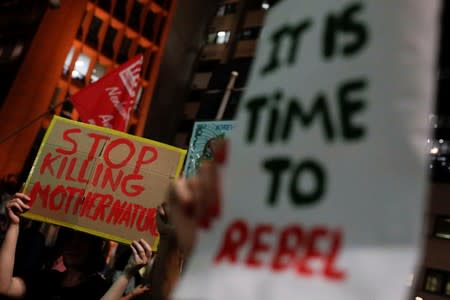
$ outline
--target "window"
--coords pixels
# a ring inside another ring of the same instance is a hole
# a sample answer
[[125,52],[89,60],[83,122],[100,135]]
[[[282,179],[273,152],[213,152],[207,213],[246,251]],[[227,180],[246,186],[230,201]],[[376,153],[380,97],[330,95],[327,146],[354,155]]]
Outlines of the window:
[[91,78],[91,82],[94,82],[101,78],[105,73],[106,69],[104,65],[100,64],[101,63],[97,62],[94,67],[92,73]]
[[217,16],[223,16],[231,14],[236,13],[237,9],[237,3],[235,2],[233,3],[227,3],[219,5],[219,6],[216,13]]
[[211,44],[215,43],[216,39],[216,34],[214,31],[213,33],[209,33],[207,38],[207,42],[210,44]]
[[73,105],[71,101],[64,101],[62,106],[61,115],[66,117],[71,118],[73,109]]
[[143,45],[138,45],[136,52],[136,54],[145,54],[145,53],[147,50],[148,49],[142,46]]
[[428,270],[425,277],[425,281],[424,290],[431,293],[442,293],[446,277],[446,274],[443,272],[435,270]]
[[124,36],[122,42],[119,52],[118,61],[120,63],[122,63],[128,60],[128,54],[130,46],[131,46],[132,40],[126,36]]
[[97,48],[98,44],[98,33],[102,24],[102,20],[95,16],[93,16],[93,18],[88,30],[88,35],[87,33],[86,41],[87,43],[95,48]]
[[149,11],[146,16],[145,21],[143,32],[143,35],[150,40],[154,40],[154,30],[156,15],[151,11]]
[[114,17],[123,22],[124,20],[125,22],[126,15],[126,11],[127,1],[121,0],[116,2],[116,5],[114,9]]
[[261,27],[253,27],[249,28],[245,28],[241,30],[238,34],[238,39],[241,40],[253,40],[258,39],[261,29]]
[[99,0],[98,2],[98,6],[104,10],[108,12],[110,12],[111,8],[111,2],[113,1],[109,0]]
[[84,81],[86,75],[88,71],[91,60],[91,58],[85,54],[84,53],[80,53],[75,64],[74,69],[72,72],[72,78],[76,80]]
[[447,278],[447,280],[445,288],[445,294],[446,296],[450,296],[450,282]]
[[143,10],[143,6],[140,2],[136,1],[135,1],[133,5],[131,13],[129,19],[128,23],[131,28],[138,32],[140,31],[140,21],[141,11]]
[[436,217],[435,224],[434,236],[440,238],[446,239],[450,239],[450,217],[439,216],[441,217]]
[[165,23],[165,19],[166,17],[160,15],[159,18],[158,22],[156,35],[155,42],[155,43],[159,45],[161,43],[161,39],[164,27],[161,25]]
[[213,43],[218,44],[224,44],[228,42],[230,37],[230,31],[218,31],[220,32],[209,33],[207,39],[208,43],[213,44]]
[[230,31],[220,31],[218,32],[217,33],[216,43],[218,44],[224,44],[228,42],[229,40],[230,35]]
[[114,27],[110,26],[109,26],[106,33],[104,43],[102,48],[102,52],[107,56],[111,58],[113,57],[114,51],[113,47],[115,36],[116,38],[117,31]]

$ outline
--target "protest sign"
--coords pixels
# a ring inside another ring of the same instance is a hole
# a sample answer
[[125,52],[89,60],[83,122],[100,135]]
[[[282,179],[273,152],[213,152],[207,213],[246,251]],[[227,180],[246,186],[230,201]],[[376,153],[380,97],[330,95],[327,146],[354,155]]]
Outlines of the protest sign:
[[109,129],[65,119],[55,116],[48,129],[26,183],[24,192],[30,196],[32,208],[25,216],[32,219],[64,226],[96,235],[123,243],[129,243],[135,239],[143,238],[152,243],[156,241],[158,236],[155,219],[157,206],[165,199],[166,190],[171,180],[178,175],[182,167],[185,151],[174,147]]
[[186,178],[195,174],[200,164],[204,160],[212,160],[211,143],[217,139],[222,139],[228,136],[232,129],[234,122],[232,121],[205,121],[203,122],[196,122],[194,125],[188,151],[183,174]]
[[175,299],[247,299],[305,299],[312,300],[335,299],[355,300],[368,299],[404,299],[407,293],[406,280],[416,263],[423,212],[422,208],[426,188],[425,145],[428,132],[427,119],[434,91],[437,26],[439,22],[439,1],[389,0],[350,1],[284,0],[274,7],[267,16],[246,92],[240,104],[235,128],[230,137],[230,156],[222,174],[222,188],[224,195],[220,217],[209,231],[200,233],[186,272],[175,294]]

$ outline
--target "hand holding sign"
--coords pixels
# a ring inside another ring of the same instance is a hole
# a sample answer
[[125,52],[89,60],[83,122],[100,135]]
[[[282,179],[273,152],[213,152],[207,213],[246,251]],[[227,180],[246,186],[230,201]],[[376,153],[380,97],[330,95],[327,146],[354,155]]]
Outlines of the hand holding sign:
[[221,192],[220,181],[218,173],[218,167],[225,162],[227,152],[226,141],[220,140],[212,145],[214,160],[203,162],[198,171],[197,175],[191,177],[187,179],[181,179],[175,182],[170,188],[169,199],[172,210],[173,217],[172,219],[176,229],[177,237],[186,254],[190,253],[195,241],[196,232],[198,227],[205,228],[209,227],[212,219],[216,217],[220,214],[220,196]]
[[144,239],[139,239],[141,240],[133,241],[130,246],[133,254],[124,270],[124,275],[129,278],[135,275],[139,270],[150,262],[152,255],[152,250],[150,246]]
[[12,224],[17,225],[19,224],[20,220],[20,219],[19,215],[25,212],[31,208],[28,204],[30,202],[30,198],[26,195],[21,193],[16,193],[12,199],[8,201],[6,205],[7,213],[10,220]]

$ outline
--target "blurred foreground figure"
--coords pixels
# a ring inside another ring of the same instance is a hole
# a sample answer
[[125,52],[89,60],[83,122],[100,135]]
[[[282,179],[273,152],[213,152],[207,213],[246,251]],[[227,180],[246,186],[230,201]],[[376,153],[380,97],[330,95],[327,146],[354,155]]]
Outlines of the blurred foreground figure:
[[180,246],[186,256],[190,255],[194,245],[198,228],[208,228],[214,218],[219,216],[220,212],[220,199],[221,193],[218,172],[218,167],[225,162],[226,158],[227,148],[226,142],[221,139],[214,142],[211,146],[214,159],[211,161],[204,161],[198,170],[198,174],[187,179],[181,179],[175,182],[172,186],[169,195],[169,200],[173,222]]
[[165,300],[169,298],[170,293],[177,282],[179,277],[183,259],[182,251],[177,240],[176,230],[173,224],[173,217],[171,208],[169,204],[163,203],[158,209],[156,217],[157,228],[160,235],[160,238],[156,255],[149,275],[150,295],[143,295],[137,298],[138,299]]

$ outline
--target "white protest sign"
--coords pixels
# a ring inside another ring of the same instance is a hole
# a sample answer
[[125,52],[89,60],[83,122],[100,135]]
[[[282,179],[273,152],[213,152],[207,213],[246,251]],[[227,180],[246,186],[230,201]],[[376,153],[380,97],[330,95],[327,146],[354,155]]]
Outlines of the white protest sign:
[[274,7],[266,20],[246,94],[241,103],[236,127],[231,136],[230,160],[223,171],[223,193],[222,214],[211,230],[200,234],[197,244],[174,298],[186,300],[251,299],[304,299],[313,300],[336,299],[357,300],[366,299],[395,300],[404,299],[407,294],[406,279],[414,269],[418,253],[423,204],[426,186],[425,145],[427,134],[427,119],[433,97],[439,1],[393,0],[340,1],[332,0],[287,0]]

